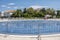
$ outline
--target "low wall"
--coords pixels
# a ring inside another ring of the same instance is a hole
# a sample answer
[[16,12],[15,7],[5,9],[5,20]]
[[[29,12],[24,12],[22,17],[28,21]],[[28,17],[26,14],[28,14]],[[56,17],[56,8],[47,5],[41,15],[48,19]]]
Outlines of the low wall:
[[0,35],[0,40],[37,40],[37,36],[35,35]]
[[50,35],[43,35],[39,36],[39,39],[42,40],[60,40],[60,34],[52,34]]
[[40,35],[38,38],[38,35],[0,35],[0,40],[60,40],[60,34],[54,34],[50,35]]

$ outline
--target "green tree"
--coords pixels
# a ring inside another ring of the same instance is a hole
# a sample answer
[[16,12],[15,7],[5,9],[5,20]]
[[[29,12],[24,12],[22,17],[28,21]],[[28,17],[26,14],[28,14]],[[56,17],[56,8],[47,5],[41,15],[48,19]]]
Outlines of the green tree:
[[60,10],[57,10],[57,16],[56,14],[57,18],[60,18]]
[[52,7],[52,9],[49,8],[46,10],[47,14],[52,15],[52,16],[55,15],[55,11]]
[[47,9],[43,8],[39,11],[42,12],[45,16],[46,14],[46,10]]
[[47,9],[43,8],[37,11],[37,17],[41,18],[45,16],[46,14],[46,10]]
[[[44,17],[46,14],[53,15],[51,16],[55,15],[55,10],[53,9],[48,8],[48,9],[43,8],[41,9],[36,9],[36,10],[32,8],[24,8],[23,13],[21,9],[17,9],[16,12],[15,11],[12,15],[12,17],[18,17],[31,18],[36,18],[34,17],[40,18]],[[56,15],[60,15],[60,11],[57,11],[58,14]]]
[[33,17],[34,11],[34,9],[32,8],[28,8],[27,10],[27,14],[28,13],[30,17]]
[[25,18],[31,18],[31,17],[28,13],[24,13],[23,16]]
[[23,13],[26,13],[27,11],[26,7],[25,9],[24,7]]
[[12,17],[21,17],[22,11],[23,10],[17,9],[15,13],[12,14]]

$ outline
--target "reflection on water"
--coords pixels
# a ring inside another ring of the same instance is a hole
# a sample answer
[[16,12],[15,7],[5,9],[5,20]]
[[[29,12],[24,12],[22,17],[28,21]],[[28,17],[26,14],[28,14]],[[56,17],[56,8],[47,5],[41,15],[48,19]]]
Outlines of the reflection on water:
[[37,20],[33,21],[35,20],[31,20],[29,21],[16,21],[4,22],[0,22],[0,33],[4,33],[13,34],[39,34],[52,33],[59,33],[60,31],[60,21],[53,21],[41,20]]

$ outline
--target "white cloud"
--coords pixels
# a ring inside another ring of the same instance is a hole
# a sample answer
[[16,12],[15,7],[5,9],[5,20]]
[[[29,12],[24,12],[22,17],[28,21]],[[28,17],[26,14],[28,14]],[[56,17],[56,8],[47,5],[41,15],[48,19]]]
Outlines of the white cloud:
[[7,5],[15,5],[15,3],[10,3]]
[[19,7],[15,6],[14,9],[21,9],[25,7]]
[[10,8],[12,7],[8,7],[6,8]]
[[6,7],[6,5],[1,5],[1,7]]
[[43,6],[33,5],[35,6],[31,6],[28,8],[32,7],[34,9],[43,8],[47,8],[49,6]]

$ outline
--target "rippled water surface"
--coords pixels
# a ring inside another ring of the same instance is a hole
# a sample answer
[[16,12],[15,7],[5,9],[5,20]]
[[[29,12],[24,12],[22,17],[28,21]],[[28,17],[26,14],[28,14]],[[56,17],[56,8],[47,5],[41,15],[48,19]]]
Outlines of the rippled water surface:
[[45,34],[48,33],[46,34],[50,33],[48,34],[56,33],[60,33],[60,21],[54,21],[42,20],[30,20],[26,21],[14,21],[4,22],[0,22],[0,33],[15,34]]

